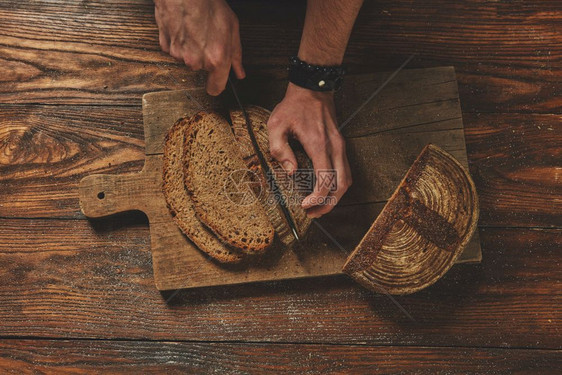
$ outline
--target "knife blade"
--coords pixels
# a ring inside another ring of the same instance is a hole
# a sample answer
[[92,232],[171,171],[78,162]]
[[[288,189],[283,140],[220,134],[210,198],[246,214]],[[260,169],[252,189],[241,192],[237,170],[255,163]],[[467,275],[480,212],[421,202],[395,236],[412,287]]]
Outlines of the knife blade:
[[230,76],[228,82],[234,97],[241,110],[251,142],[258,158],[262,169],[265,173],[268,185],[274,193],[276,202],[278,202],[284,217],[296,240],[300,241],[296,226],[291,216],[284,197],[274,177],[274,173],[273,172],[267,163],[265,157],[261,151],[246,111],[241,101],[236,88]]

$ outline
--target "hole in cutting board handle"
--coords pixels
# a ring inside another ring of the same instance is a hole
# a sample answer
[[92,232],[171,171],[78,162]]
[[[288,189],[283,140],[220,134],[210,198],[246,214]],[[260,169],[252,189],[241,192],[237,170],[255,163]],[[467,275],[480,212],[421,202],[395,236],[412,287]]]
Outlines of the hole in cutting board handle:
[[100,192],[97,194],[97,198],[101,200],[105,198],[105,194],[102,190],[102,192]]

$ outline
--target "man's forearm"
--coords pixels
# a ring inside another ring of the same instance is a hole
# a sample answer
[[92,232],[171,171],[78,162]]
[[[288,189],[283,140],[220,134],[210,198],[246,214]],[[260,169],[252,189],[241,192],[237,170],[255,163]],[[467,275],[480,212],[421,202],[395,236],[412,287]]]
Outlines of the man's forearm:
[[[317,177],[313,192],[303,199],[301,206],[307,210],[307,215],[312,218],[317,218],[330,211],[337,203],[352,183],[351,171],[345,150],[345,141],[338,128],[335,116],[335,108],[333,91],[320,92],[302,87],[290,81],[284,98],[275,108],[268,120],[268,130],[271,155],[278,161],[289,174],[293,173],[298,166],[296,157],[289,143],[289,138],[295,138],[301,143],[312,162]],[[341,65],[350,34],[363,0],[308,0],[306,17],[298,57],[309,64],[330,66]],[[337,187],[333,189],[320,183],[318,173],[323,170],[335,171]]]
[[306,17],[298,55],[300,59],[308,63],[318,65],[341,65],[352,28],[360,8],[364,0],[308,0]]

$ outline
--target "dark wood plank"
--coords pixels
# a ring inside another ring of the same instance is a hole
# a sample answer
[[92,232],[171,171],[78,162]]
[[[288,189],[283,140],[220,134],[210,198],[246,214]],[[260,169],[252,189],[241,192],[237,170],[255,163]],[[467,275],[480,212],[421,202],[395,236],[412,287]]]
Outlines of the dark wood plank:
[[166,342],[93,341],[83,340],[61,341],[39,340],[2,340],[0,344],[0,369],[6,373],[14,370],[45,374],[76,373],[118,373],[135,371],[140,373],[239,374],[282,374],[369,373],[385,374],[408,373],[432,373],[465,374],[469,373],[524,374],[549,373],[562,365],[562,352],[557,350],[497,349],[417,347],[383,347],[328,345],[295,345],[202,343]]
[[84,107],[17,105],[15,106],[3,106],[0,115],[0,217],[32,216],[37,217],[82,217],[78,203],[78,183],[81,178],[93,173],[124,173],[140,170],[144,162],[144,141],[142,123],[142,113],[140,107]]
[[[179,292],[167,305],[153,286],[146,220],[142,215],[130,214],[91,224],[83,220],[0,219],[0,314],[3,336],[90,337],[307,342],[400,345],[439,345],[505,347],[511,350],[497,349],[296,345],[73,341],[0,341],[0,369],[20,368],[55,373],[74,370],[105,371],[201,372],[213,369],[219,372],[251,372],[260,363],[259,372],[373,372],[422,371],[522,373],[546,373],[560,367],[560,351],[511,349],[515,346],[560,349],[561,296],[558,253],[561,244],[561,230],[483,228],[484,262],[480,265],[455,266],[437,285],[419,294],[397,299],[418,322],[413,324],[385,297],[366,293],[344,277]],[[365,3],[345,59],[353,73],[392,70],[413,52],[418,54],[409,67],[456,65],[471,166],[483,205],[482,226],[560,226],[559,203],[560,115],[477,115],[481,112],[537,112],[561,114],[561,4],[549,1],[517,2],[458,1],[400,2],[387,0]],[[21,2],[12,0],[0,3],[0,103],[99,104],[137,106],[144,92],[198,86],[204,81],[159,51],[151,1]],[[140,108],[44,107],[2,106],[0,113],[0,217],[29,217],[78,218],[77,182],[90,172],[121,173],[141,169],[143,154]],[[251,75],[283,76],[286,57],[296,52],[305,2],[299,1],[232,1],[241,18],[246,67]]]
[[[43,2],[24,2],[2,3],[0,7],[1,40],[0,49],[3,82],[0,95],[4,103],[23,102],[105,104],[139,104],[143,92],[162,90],[169,86],[195,85],[203,82],[195,80],[198,75],[182,67],[170,57],[159,51],[152,1],[97,2],[79,3],[72,1],[53,3]],[[173,78],[167,74],[167,64],[172,64]]]
[[474,111],[503,112],[509,111],[552,112],[560,113],[562,72],[559,62],[562,36],[559,31],[562,5],[545,2],[488,2],[484,0],[475,1],[397,2],[389,1],[369,3],[361,12],[351,41],[358,49],[349,49],[348,59],[358,64],[357,70],[369,69],[369,65],[376,61],[389,60],[388,56],[419,54],[413,62],[415,66],[440,65],[454,65],[457,71],[461,101],[464,112]]
[[562,181],[560,176],[562,172],[562,116],[558,115],[483,115],[468,114],[464,116],[467,147],[472,176],[475,181],[481,204],[480,224],[492,226],[504,225],[515,226],[535,226],[562,227]]
[[[560,3],[545,0],[526,2],[451,1],[401,2],[387,0],[365,3],[351,38],[346,60],[352,72],[369,72],[391,70],[399,65],[412,53],[418,53],[410,67],[452,65],[456,67],[460,84],[461,102],[465,111],[509,111],[560,112],[562,71],[559,64],[562,48],[559,26],[562,16]],[[0,87],[0,102],[110,104],[137,104],[144,92],[168,89],[179,89],[201,84],[204,77],[194,74],[159,51],[157,29],[154,19],[152,1],[125,0],[120,2],[90,1],[83,4],[68,0],[55,3],[45,1],[23,2],[12,0],[0,3],[0,32],[2,36],[0,74],[4,82]],[[282,77],[287,58],[297,50],[305,4],[297,0],[286,1],[232,0],[233,9],[240,15],[245,61],[250,75],[259,74]],[[170,64],[167,69],[157,64]]]
[[0,317],[3,337],[124,338],[171,340],[222,340],[281,342],[351,343],[545,348],[560,349],[559,335],[562,313],[559,307],[562,297],[558,250],[562,245],[562,230],[481,229],[483,260],[480,265],[456,265],[436,284],[417,294],[395,298],[413,318],[413,322],[385,296],[367,292],[344,276],[200,289],[160,294],[154,286],[146,220],[142,215],[129,215],[91,224],[84,220],[0,220]]
[[[141,107],[15,105],[3,107],[0,116],[0,217],[29,217],[82,218],[78,203],[78,183],[82,177],[94,173],[106,173],[113,174],[140,171],[144,162],[144,147]],[[555,199],[561,195],[561,187],[557,179],[562,142],[561,115],[515,115],[489,114],[485,115],[465,115],[464,120],[469,162],[481,201],[481,226],[523,226],[560,227],[560,202]]]

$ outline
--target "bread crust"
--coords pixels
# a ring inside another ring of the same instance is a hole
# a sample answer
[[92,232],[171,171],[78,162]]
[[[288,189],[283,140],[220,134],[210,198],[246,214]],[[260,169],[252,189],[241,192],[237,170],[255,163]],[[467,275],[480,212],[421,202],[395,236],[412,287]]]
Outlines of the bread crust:
[[244,259],[244,254],[237,250],[230,247],[223,243],[210,231],[202,224],[196,216],[191,198],[184,187],[183,174],[183,169],[177,167],[181,162],[183,143],[183,135],[189,124],[190,118],[184,117],[177,120],[167,133],[164,143],[163,166],[163,177],[162,190],[168,207],[176,224],[185,235],[203,252],[215,260],[221,263],[237,263]]
[[468,172],[455,158],[438,147],[430,144],[425,147],[412,166],[367,233],[349,257],[343,268],[343,272],[348,274],[362,285],[374,291],[395,294],[409,294],[431,285],[444,275],[462,252],[475,230],[479,213],[479,205],[474,184]]

